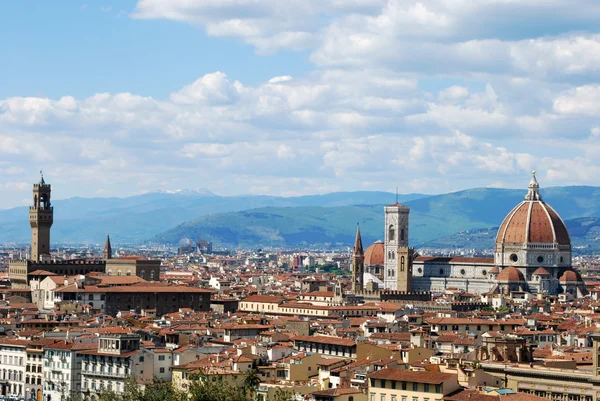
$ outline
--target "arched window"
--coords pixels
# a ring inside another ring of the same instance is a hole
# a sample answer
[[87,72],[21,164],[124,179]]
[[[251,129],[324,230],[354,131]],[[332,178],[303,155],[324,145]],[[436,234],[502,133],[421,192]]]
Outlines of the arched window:
[[154,270],[151,270],[150,273],[150,280],[154,280]]
[[112,271],[110,268],[108,271],[108,275],[112,275]]
[[89,300],[94,300],[93,294],[89,294],[89,298],[88,296]]
[[390,225],[388,231],[388,240],[391,241],[395,241],[395,230],[393,225]]
[[145,279],[145,272],[143,269],[140,273],[140,277],[143,279]]
[[401,229],[400,234],[400,240],[403,241],[405,240],[405,230],[403,229]]
[[131,270],[128,270],[126,274],[127,276],[131,276]]
[[122,273],[119,269],[117,272],[118,277],[119,276],[123,275],[122,274]]
[[400,263],[400,271],[404,271],[405,267],[405,257],[403,256],[401,256]]

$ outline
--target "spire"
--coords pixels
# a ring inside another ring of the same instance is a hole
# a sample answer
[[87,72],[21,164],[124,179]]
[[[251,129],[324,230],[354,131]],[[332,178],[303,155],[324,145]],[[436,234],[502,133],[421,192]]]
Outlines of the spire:
[[541,201],[542,199],[540,194],[539,193],[539,183],[537,182],[535,169],[532,172],[532,178],[529,184],[528,188],[528,192],[525,198],[525,200],[532,201]]
[[43,175],[43,171],[44,170],[40,169],[40,185],[46,185]]
[[112,249],[109,236],[108,234],[107,236],[104,249],[104,259],[112,259]]
[[355,242],[353,251],[353,255],[356,256],[363,256],[364,254],[363,249],[362,240],[360,232],[360,227],[357,223],[357,229]]

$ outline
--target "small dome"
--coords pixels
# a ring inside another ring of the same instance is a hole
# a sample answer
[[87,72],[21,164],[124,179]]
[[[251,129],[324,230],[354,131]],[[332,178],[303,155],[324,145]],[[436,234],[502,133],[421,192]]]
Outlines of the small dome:
[[561,275],[559,280],[561,283],[564,282],[581,282],[583,281],[580,275],[580,274],[573,270],[568,269],[570,270],[565,270]]
[[491,274],[499,274],[500,271],[498,266],[494,266],[489,272]]
[[518,282],[525,281],[524,277],[520,270],[514,267],[507,267],[502,270],[498,276],[497,279],[499,281]]
[[536,270],[535,270],[533,274],[536,275],[550,275],[550,274],[545,268],[541,267],[540,267]]
[[367,248],[365,252],[365,262],[364,260],[365,265],[383,265],[384,263],[385,250],[384,243],[380,241],[377,241]]

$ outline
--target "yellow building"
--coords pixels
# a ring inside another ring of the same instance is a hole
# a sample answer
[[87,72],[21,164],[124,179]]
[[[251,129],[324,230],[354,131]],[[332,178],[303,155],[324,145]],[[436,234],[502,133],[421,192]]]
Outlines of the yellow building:
[[374,372],[368,375],[368,391],[369,401],[441,401],[444,396],[458,390],[459,386],[456,375],[447,373],[420,371],[411,371],[394,368],[386,368]]

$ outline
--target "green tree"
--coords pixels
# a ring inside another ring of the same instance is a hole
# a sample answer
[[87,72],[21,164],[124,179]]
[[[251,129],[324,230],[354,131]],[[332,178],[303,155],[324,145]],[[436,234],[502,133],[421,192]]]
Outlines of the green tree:
[[261,382],[260,378],[258,376],[256,369],[251,369],[253,370],[248,371],[244,380],[243,386],[251,400],[255,398],[255,394]]

